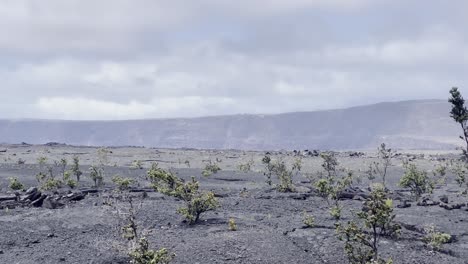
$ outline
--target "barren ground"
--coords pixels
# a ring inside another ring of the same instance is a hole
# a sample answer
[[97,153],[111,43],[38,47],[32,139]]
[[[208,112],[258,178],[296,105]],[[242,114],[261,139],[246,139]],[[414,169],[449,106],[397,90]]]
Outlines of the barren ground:
[[[154,192],[148,192],[148,197],[143,199],[141,193],[132,193],[142,205],[137,215],[141,226],[151,230],[149,238],[154,248],[164,247],[176,254],[173,263],[347,263],[342,242],[337,239],[334,227],[335,222],[329,215],[327,206],[323,199],[314,195],[311,184],[305,176],[297,175],[294,179],[298,193],[278,193],[266,184],[261,162],[264,152],[180,150],[169,150],[138,148],[109,148],[108,165],[105,169],[105,187],[97,193],[90,193],[82,200],[65,204],[62,208],[55,209],[27,206],[0,210],[0,263],[128,263],[123,240],[118,236],[121,218],[115,209],[125,210],[127,204],[116,199],[109,199],[115,189],[110,179],[116,174],[137,179],[141,188],[148,186],[145,175],[152,162],[158,162],[161,167],[170,169],[184,179],[194,176],[200,181],[202,189],[214,191],[222,205],[219,209],[202,215],[200,224],[187,226],[175,211],[183,202]],[[468,223],[467,198],[459,195],[460,189],[455,183],[453,175],[449,172],[447,185],[438,186],[431,198],[436,202],[442,194],[448,195],[449,203],[466,203],[461,209],[448,210],[437,206],[417,206],[415,202],[408,208],[395,208],[396,220],[405,225],[398,239],[384,239],[381,243],[382,257],[392,257],[395,263],[468,263]],[[35,175],[40,171],[36,161],[39,156],[46,156],[49,164],[64,157],[71,163],[72,156],[78,154],[84,173],[77,190],[87,190],[92,184],[88,177],[88,166],[97,162],[97,148],[84,147],[58,146],[5,145],[0,148],[7,151],[0,153],[0,196],[7,196],[13,193],[8,187],[7,177],[16,177],[28,187],[37,185]],[[440,253],[432,251],[420,240],[423,236],[420,231],[427,224],[433,224],[441,230],[454,236],[454,242],[445,245]],[[338,159],[342,166],[354,170],[357,175],[362,175],[369,163],[375,160],[375,153],[368,153],[360,157],[351,157],[345,152],[338,154]],[[439,163],[436,159],[458,157],[452,153],[425,153],[424,157],[418,154],[414,161],[420,167],[430,171]],[[388,179],[390,189],[395,192],[401,190],[396,184],[403,173],[402,161],[407,155],[402,155],[393,162]],[[352,211],[361,210],[362,201],[350,199],[341,201],[345,208],[343,222],[353,218]],[[320,169],[321,158],[308,156],[303,158],[303,173],[314,173]],[[209,177],[200,176],[206,161],[218,159],[222,171]],[[316,218],[316,228],[304,228],[302,220],[304,210]],[[253,171],[247,173],[239,172],[237,165],[254,159]],[[273,153],[273,159],[282,157],[289,163],[294,158],[291,152]],[[228,218],[234,218],[238,226],[238,231],[228,231]],[[134,160],[142,160],[144,169],[135,169],[130,166]],[[363,190],[370,183],[365,179],[360,185]],[[25,160],[25,164],[17,164],[18,159]],[[190,168],[185,164],[186,159],[190,162]],[[408,195],[402,191],[403,200]]]

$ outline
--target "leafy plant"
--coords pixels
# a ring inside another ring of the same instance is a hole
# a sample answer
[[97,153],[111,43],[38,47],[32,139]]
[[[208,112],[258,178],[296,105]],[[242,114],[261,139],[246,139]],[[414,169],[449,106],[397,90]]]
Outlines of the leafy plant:
[[251,167],[252,167],[254,163],[253,159],[250,159],[248,162],[239,164],[238,167],[241,172],[247,173],[251,171]]
[[205,212],[213,210],[220,206],[213,192],[203,192],[199,190],[199,183],[193,176],[190,182],[185,182],[172,173],[158,167],[157,163],[153,165],[146,175],[151,182],[154,189],[159,192],[182,200],[185,202],[185,206],[178,209],[177,212],[185,217],[189,224],[194,224],[198,221],[201,214]]
[[305,226],[305,227],[309,228],[313,228],[315,225],[315,218],[311,215],[310,215],[305,212],[304,211],[303,218],[303,223]]
[[61,187],[63,183],[58,179],[56,179],[51,177],[47,177],[42,181],[41,188],[43,190],[53,190]]
[[141,160],[134,160],[131,167],[135,169],[143,169],[143,165]]
[[392,158],[394,157],[394,154],[390,148],[387,148],[385,143],[382,143],[378,149],[378,156],[380,160],[379,162],[374,162],[370,164],[369,169],[367,172],[369,180],[370,179],[371,180],[375,179],[375,175],[379,175],[381,177],[384,188],[386,188],[386,178],[388,169],[391,165]]
[[230,218],[228,222],[228,226],[230,231],[237,231],[237,225],[234,219],[232,218]]
[[432,193],[434,186],[434,182],[428,177],[427,172],[418,169],[415,164],[405,162],[404,165],[405,169],[405,173],[399,182],[400,187],[409,188],[413,196],[417,199],[424,193]]
[[365,209],[356,214],[358,218],[362,223],[361,225],[354,221],[349,221],[346,225],[338,224],[337,229],[339,239],[345,242],[345,251],[351,264],[379,263],[391,263],[391,260],[385,261],[379,255],[379,242],[383,236],[396,236],[399,232],[400,226],[394,223],[393,205],[392,200],[388,199],[383,185],[372,190],[370,197],[365,204]]
[[69,171],[65,171],[63,174],[63,180],[67,186],[69,186],[71,188],[75,188],[77,184],[77,182],[75,180],[71,179],[71,173],[73,172]]
[[136,213],[134,205],[131,197],[127,197],[130,205],[128,211],[126,219],[126,224],[121,229],[122,237],[129,241],[129,247],[128,254],[131,259],[131,263],[136,264],[165,264],[170,263],[173,259],[175,255],[170,253],[166,248],[162,248],[158,250],[151,249],[149,243],[148,239],[142,234],[139,228],[136,217]]
[[430,225],[425,227],[424,231],[425,231],[426,235],[424,239],[428,246],[434,250],[441,250],[443,244],[450,243],[453,237],[449,234],[436,231],[436,229],[434,225]]
[[9,188],[13,190],[23,190],[24,188],[23,182],[22,184],[16,177],[10,177],[9,180]]
[[272,178],[273,172],[275,168],[274,164],[272,162],[270,155],[266,154],[262,159],[262,163],[264,164],[265,168],[264,175],[267,177],[266,182],[267,184],[271,186],[272,184]]
[[451,96],[448,101],[451,103],[452,107],[450,114],[453,120],[459,124],[463,132],[463,134],[459,137],[464,141],[465,146],[462,150],[465,160],[468,160],[468,128],[467,124],[468,120],[468,110],[465,105],[465,101],[457,87],[453,87],[450,91]]
[[118,189],[122,191],[124,190],[128,190],[133,183],[135,182],[133,179],[129,178],[124,178],[120,176],[117,175],[113,177],[112,180],[118,187]]
[[[37,181],[40,185],[40,189],[45,190],[53,190],[62,187],[63,183],[61,180],[55,178],[53,167],[52,165],[47,165],[47,158],[45,157],[39,157],[38,160],[40,171],[36,176]],[[55,162],[57,163],[54,164],[58,166],[59,163]]]
[[213,174],[215,174],[221,170],[222,169],[218,166],[217,162],[212,162],[210,159],[209,161],[205,166],[205,167],[202,172],[202,175],[206,177],[211,176]]
[[71,166],[71,170],[73,174],[76,178],[76,181],[79,182],[80,180],[80,176],[83,174],[81,170],[80,171],[79,158],[78,156],[74,156],[73,158],[73,162]]
[[339,199],[344,190],[352,184],[353,180],[353,175],[352,171],[347,171],[345,175],[341,174],[338,167],[339,164],[334,154],[332,153],[321,153],[322,161],[323,159],[322,167],[325,171],[325,173],[320,173],[323,178],[317,180],[314,185],[316,188],[319,195],[326,200],[327,204],[330,206],[330,202],[333,201],[333,205],[330,209],[330,214],[333,218],[337,220],[341,218],[341,207],[339,204]]
[[103,185],[103,179],[104,181],[103,173],[103,169],[100,167],[94,165],[90,167],[90,172],[89,176],[94,183],[95,188],[96,187],[99,187]]

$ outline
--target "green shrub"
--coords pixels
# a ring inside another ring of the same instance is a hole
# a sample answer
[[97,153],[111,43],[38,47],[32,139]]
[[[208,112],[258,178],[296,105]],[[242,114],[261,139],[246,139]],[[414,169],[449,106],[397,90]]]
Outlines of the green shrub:
[[77,186],[77,182],[75,180],[71,179],[70,179],[65,182],[67,186],[68,186],[73,189],[74,188]]
[[375,179],[375,175],[379,175],[381,177],[384,188],[386,188],[386,178],[388,169],[391,165],[392,158],[393,158],[395,154],[392,150],[386,147],[385,143],[382,143],[378,149],[378,156],[380,160],[381,161],[371,163],[367,172],[368,178],[371,180]]
[[319,195],[324,199],[330,207],[330,201],[333,201],[333,205],[330,209],[330,214],[334,219],[339,220],[341,217],[341,207],[339,204],[339,200],[343,191],[353,183],[353,175],[352,171],[347,171],[345,175],[341,175],[339,168],[338,169],[339,164],[334,154],[332,153],[321,153],[322,161],[323,159],[322,167],[325,171],[325,173],[321,172],[320,174],[323,178],[317,180],[314,185]]
[[254,162],[252,159],[248,161],[249,162],[239,164],[238,167],[241,172],[247,173],[251,171],[252,169],[252,167],[254,163]]
[[228,225],[229,231],[237,231],[237,225],[234,219],[232,218],[230,218],[228,222]]
[[465,101],[458,89],[459,88],[453,87],[450,91],[451,96],[448,100],[452,107],[450,114],[453,120],[459,124],[461,128],[463,133],[460,137],[466,146],[462,149],[463,153],[463,157],[468,161],[468,128],[467,124],[468,120],[468,110],[465,105]]
[[82,175],[82,171],[80,169],[79,160],[78,156],[74,156],[73,158],[73,162],[71,168],[71,170],[73,174],[76,178],[76,181],[79,182],[80,180],[80,176]]
[[59,188],[63,185],[62,181],[54,178],[48,177],[42,182],[42,183],[40,188],[43,190],[54,190]]
[[13,190],[22,190],[24,189],[24,185],[15,177],[10,177],[9,180],[9,188]]
[[296,159],[293,164],[290,171],[286,164],[283,160],[279,160],[273,161],[269,155],[265,155],[261,162],[265,165],[265,170],[264,174],[267,178],[266,183],[271,186],[272,184],[272,177],[274,174],[279,181],[280,182],[276,185],[276,189],[281,192],[294,192],[295,188],[293,182],[293,176],[296,175],[296,176],[300,173],[302,166],[301,159]]
[[89,176],[94,183],[95,188],[96,187],[99,187],[103,185],[103,181],[104,179],[103,175],[103,171],[101,167],[95,166],[94,165],[90,167],[90,174]]
[[113,177],[112,180],[117,186],[119,190],[125,190],[129,189],[131,185],[135,182],[133,179],[120,177],[120,176],[117,175]]
[[143,166],[142,161],[138,160],[134,160],[131,167],[134,169],[143,169]]
[[131,263],[136,264],[165,264],[169,263],[174,259],[174,255],[169,253],[169,251],[165,248],[157,250],[150,249],[148,240],[144,236],[138,240],[138,243],[135,247],[129,254],[132,260]]
[[428,177],[427,172],[418,169],[415,164],[405,163],[404,165],[405,169],[405,173],[399,182],[400,187],[409,188],[413,196],[417,199],[423,194],[428,193],[432,193],[434,186],[434,182]]
[[436,229],[434,225],[429,225],[424,228],[426,235],[424,239],[424,240],[431,249],[436,250],[441,250],[443,244],[450,243],[453,237],[449,234],[436,231]]
[[313,228],[315,225],[315,218],[311,215],[310,215],[305,212],[304,211],[303,218],[303,223],[305,226],[305,227],[309,228]]
[[211,176],[213,174],[214,174],[218,173],[221,169],[216,162],[212,162],[211,159],[205,166],[205,167],[202,172],[202,175],[206,177]]
[[185,207],[178,208],[177,212],[185,217],[189,224],[194,224],[198,221],[201,214],[208,211],[216,209],[220,205],[212,192],[203,192],[199,190],[199,183],[193,176],[191,181],[185,182],[170,172],[158,167],[157,164],[153,164],[147,175],[152,184],[152,187],[157,191],[161,193],[181,199],[185,202]]
[[275,167],[270,156],[269,155],[265,155],[262,159],[262,163],[264,164],[265,168],[264,175],[267,177],[266,182],[267,184],[271,186],[272,184],[272,178],[273,172]]
[[400,226],[394,224],[393,203],[388,198],[383,186],[379,188],[372,190],[370,198],[365,202],[365,209],[358,213],[357,216],[362,223],[361,225],[354,221],[349,221],[346,225],[338,224],[337,231],[340,240],[345,241],[345,251],[348,257],[349,262],[353,264],[374,263],[388,263],[392,261],[384,261],[379,255],[379,243],[382,236],[393,236],[399,234]]
[[129,241],[129,247],[128,254],[131,259],[130,263],[137,264],[166,264],[171,262],[175,255],[170,253],[167,249],[163,248],[158,250],[154,250],[150,248],[149,243],[146,237],[141,235],[141,232],[137,223],[135,208],[131,197],[127,197],[130,206],[127,214],[126,215],[126,224],[121,229],[122,237]]

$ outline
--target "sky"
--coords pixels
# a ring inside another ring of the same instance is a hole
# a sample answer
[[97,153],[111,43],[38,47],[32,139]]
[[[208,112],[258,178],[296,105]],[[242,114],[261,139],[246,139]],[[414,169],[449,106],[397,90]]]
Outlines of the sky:
[[339,108],[380,102],[416,99],[447,99],[449,88],[458,86],[468,99],[468,0],[235,0],[1,0],[0,5],[0,87],[1,97],[0,118],[25,118],[97,120],[189,117],[232,114],[266,114]]

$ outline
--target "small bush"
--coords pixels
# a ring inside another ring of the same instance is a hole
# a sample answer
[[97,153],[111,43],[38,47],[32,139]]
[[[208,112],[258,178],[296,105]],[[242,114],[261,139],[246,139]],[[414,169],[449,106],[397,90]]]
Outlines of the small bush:
[[415,164],[405,163],[404,165],[405,169],[405,173],[399,182],[400,187],[409,188],[413,196],[417,199],[423,194],[428,193],[432,193],[434,186],[434,182],[431,181],[426,172],[418,169]]
[[314,185],[318,192],[321,197],[325,199],[328,205],[330,206],[330,201],[334,202],[332,207],[330,209],[330,214],[335,220],[339,220],[341,217],[341,207],[339,204],[339,199],[344,190],[348,187],[353,183],[353,174],[351,171],[347,171],[346,175],[341,174],[338,168],[339,163],[333,153],[322,153],[321,156],[323,160],[322,167],[325,171],[325,173],[321,172],[322,178],[317,180]]
[[228,225],[229,231],[237,231],[237,225],[234,219],[232,218],[230,218],[228,222]]
[[380,160],[381,161],[371,163],[367,172],[368,178],[371,180],[375,179],[375,175],[379,175],[381,177],[384,188],[386,188],[386,178],[388,169],[391,165],[392,158],[393,158],[395,154],[394,153],[390,148],[387,148],[385,143],[382,143],[378,149],[378,156]]
[[120,177],[120,176],[117,175],[113,177],[112,180],[117,186],[119,190],[128,190],[133,183],[135,182],[133,179]]
[[171,262],[175,255],[170,253],[167,249],[163,248],[158,250],[154,250],[150,248],[148,239],[141,233],[143,233],[139,228],[136,217],[136,212],[135,208],[133,204],[132,198],[128,197],[127,198],[130,206],[126,215],[126,224],[121,229],[122,237],[129,241],[129,247],[128,254],[131,259],[130,263],[135,264],[166,264]]
[[95,188],[96,187],[99,187],[103,185],[103,181],[104,179],[103,174],[103,170],[99,167],[94,165],[90,167],[90,174],[89,176],[94,183]]
[[64,183],[71,188],[73,189],[74,188],[77,186],[77,182],[75,180],[71,179],[68,180]]
[[345,242],[345,251],[351,264],[376,263],[391,263],[391,260],[387,261],[383,260],[379,255],[379,243],[382,236],[393,236],[398,234],[400,227],[394,223],[393,204],[388,198],[383,186],[372,190],[370,198],[365,202],[365,209],[358,213],[357,217],[362,221],[362,225],[350,220],[346,225],[338,224],[337,227],[339,238]]
[[337,220],[341,219],[342,207],[340,205],[336,205],[331,207],[329,212],[332,217],[336,220]]
[[71,170],[73,174],[76,178],[76,181],[79,182],[80,180],[80,176],[83,174],[81,170],[80,169],[79,160],[78,156],[74,156],[73,158],[73,162],[71,166]]
[[205,165],[205,167],[202,172],[202,175],[206,177],[211,176],[213,174],[214,174],[218,173],[221,169],[215,161],[214,163],[210,160],[208,164]]
[[264,175],[267,177],[266,182],[267,184],[271,186],[272,184],[272,177],[275,167],[270,156],[269,155],[265,155],[262,159],[262,163],[264,164],[265,168]]
[[42,182],[41,189],[44,190],[54,190],[59,188],[62,187],[63,182],[57,179],[48,177]]
[[264,174],[267,178],[266,183],[271,186],[272,184],[272,175],[275,175],[279,182],[276,186],[276,189],[281,192],[294,192],[295,188],[293,184],[293,176],[296,175],[296,176],[300,173],[302,166],[301,159],[296,159],[293,164],[290,171],[286,164],[283,160],[279,160],[273,161],[269,155],[265,155],[261,162],[265,165],[265,170]]
[[9,180],[9,188],[13,190],[22,190],[24,189],[24,185],[16,178],[14,177],[10,177]]
[[453,237],[449,234],[436,231],[436,229],[434,225],[428,225],[430,226],[426,226],[424,230],[426,234],[424,240],[431,249],[436,250],[441,250],[443,244],[450,243]]
[[305,211],[304,213],[303,218],[303,223],[305,226],[305,227],[309,228],[313,228],[315,225],[315,219],[312,215],[308,215]]
[[165,248],[157,250],[150,249],[148,241],[146,237],[141,237],[138,241],[137,245],[134,248],[129,254],[132,260],[131,263],[136,264],[165,264],[169,263],[174,259],[174,255],[169,253],[169,251]]
[[143,166],[142,161],[138,160],[134,160],[131,167],[134,169],[143,169]]
[[185,217],[189,224],[194,224],[198,221],[201,214],[208,211],[216,209],[220,205],[212,192],[203,192],[199,190],[199,183],[193,176],[191,181],[185,182],[170,172],[158,167],[157,164],[153,164],[147,175],[152,184],[152,187],[157,191],[161,193],[181,199],[185,202],[185,207],[178,208],[177,212]]
[[248,161],[249,162],[239,164],[238,167],[241,172],[247,173],[251,171],[252,169],[252,167],[254,163],[254,162],[252,159]]

